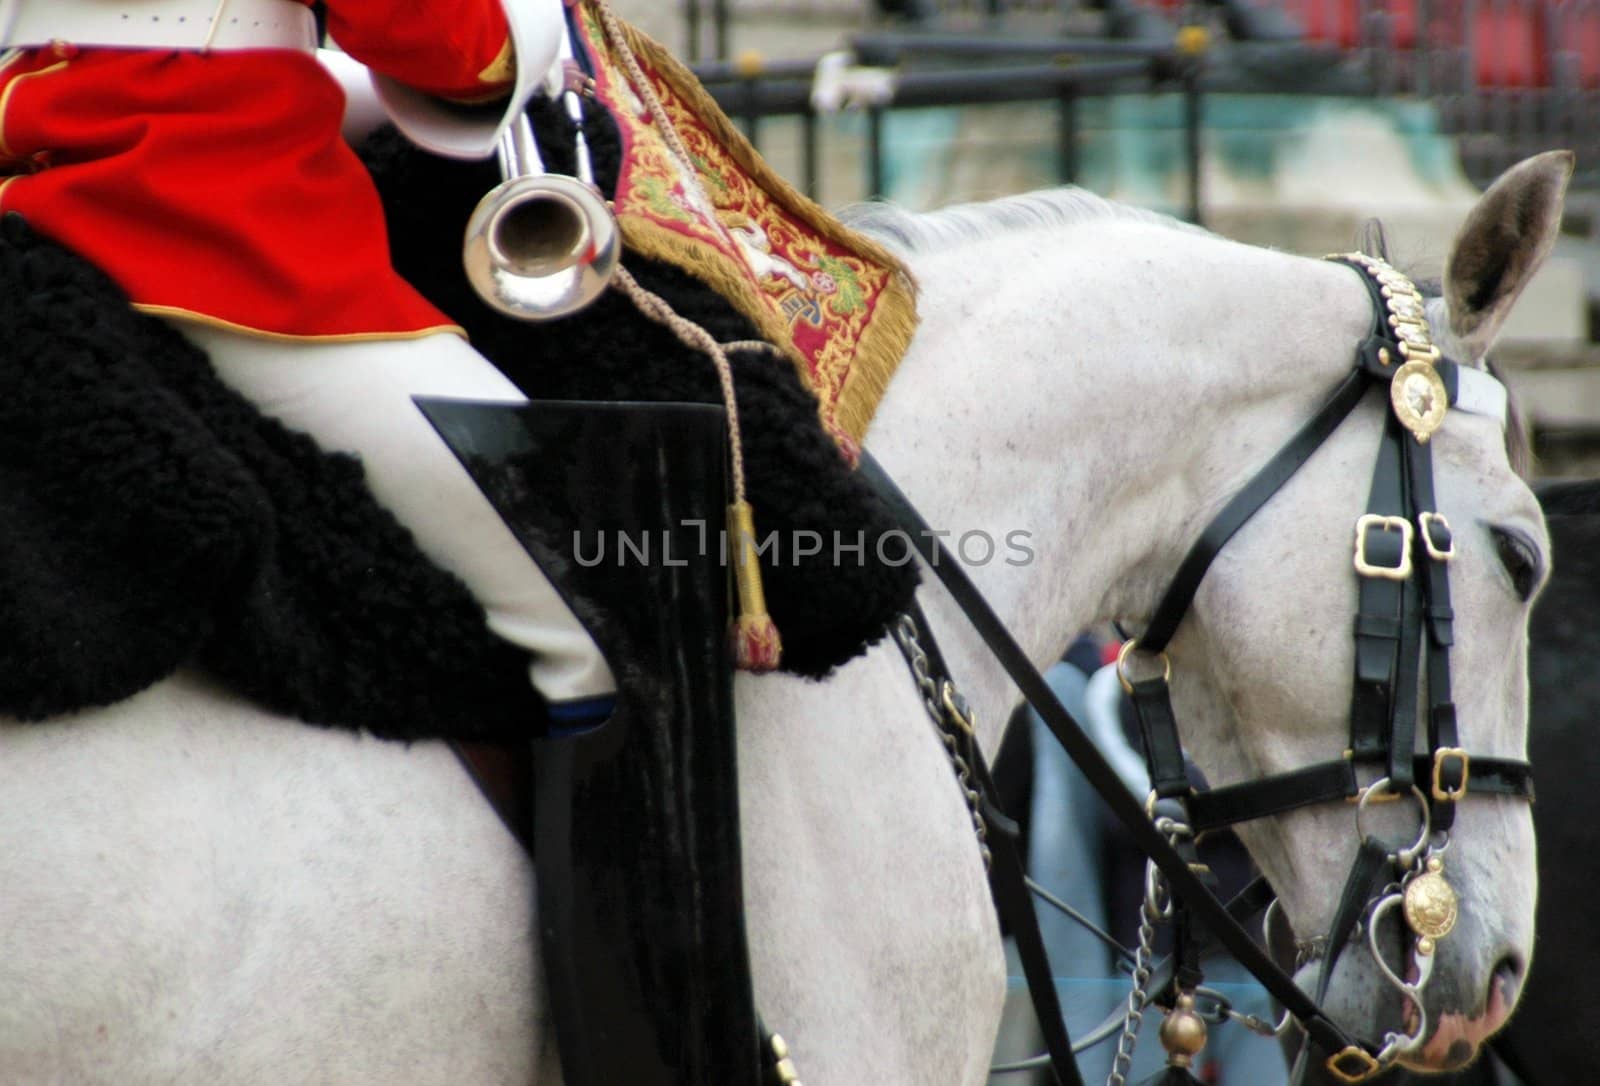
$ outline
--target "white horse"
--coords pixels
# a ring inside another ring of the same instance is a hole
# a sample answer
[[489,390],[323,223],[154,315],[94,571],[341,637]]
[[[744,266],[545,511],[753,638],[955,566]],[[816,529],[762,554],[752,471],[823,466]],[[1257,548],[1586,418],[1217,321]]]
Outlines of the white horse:
[[[0,724],[0,1080],[8,1084],[273,1084],[549,1086],[560,1082],[531,922],[534,871],[441,743],[395,744],[272,718],[194,674],[180,674],[119,706],[53,722]],[[1069,631],[1112,617],[1138,628],[1203,524],[1345,376],[1374,312],[1350,268],[1241,245],[1070,190],[919,216],[879,213],[872,223],[902,248],[921,286],[922,327],[868,434],[868,445],[940,530],[1028,534],[1029,562],[1002,546],[986,565],[977,535],[965,547],[973,575],[1039,666],[1055,659]],[[811,1086],[970,1084],[984,1082],[1006,982],[999,935],[965,803],[896,648],[886,642],[823,682],[740,674],[736,686],[748,923],[758,1004]],[[1355,587],[1349,543],[1365,497],[1384,406],[1371,397],[1221,553],[1171,651],[1184,740],[1213,783],[1240,780],[1336,757],[1347,742]],[[1524,756],[1526,600],[1515,591],[1505,563],[1543,565],[1549,549],[1537,503],[1509,465],[1501,427],[1486,418],[1452,412],[1434,439],[1439,503],[1457,529],[1455,686],[1464,746],[1500,758]],[[1477,795],[1460,805],[1449,858],[1462,912],[1428,987],[1433,1033],[1412,1063],[1451,1066],[1506,1017],[1532,950],[1535,860],[1527,803]],[[1518,166],[1480,201],[1451,252],[1435,332],[1453,358],[1479,360],[1555,234],[1571,156],[1550,153]],[[1244,827],[1244,837],[1298,933],[1324,931],[1357,843],[1353,807],[1334,803]],[[1015,697],[941,589],[920,592],[992,755]],[[1333,981],[1332,1012],[1348,1028],[1372,1037],[1402,1026],[1368,955],[1348,954]]]

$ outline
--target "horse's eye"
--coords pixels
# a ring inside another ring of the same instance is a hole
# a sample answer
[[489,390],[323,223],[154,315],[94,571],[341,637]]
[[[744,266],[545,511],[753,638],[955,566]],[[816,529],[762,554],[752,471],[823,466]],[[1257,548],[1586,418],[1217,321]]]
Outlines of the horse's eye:
[[1526,603],[1540,584],[1542,573],[1542,563],[1536,546],[1522,533],[1513,529],[1491,526],[1490,533],[1494,541],[1499,559],[1510,578],[1514,590],[1519,598]]

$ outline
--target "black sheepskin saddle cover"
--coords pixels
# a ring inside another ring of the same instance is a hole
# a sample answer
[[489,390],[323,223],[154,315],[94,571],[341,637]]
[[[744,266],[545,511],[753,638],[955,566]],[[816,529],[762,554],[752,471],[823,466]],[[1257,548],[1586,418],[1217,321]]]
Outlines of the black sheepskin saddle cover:
[[[397,738],[446,737],[485,739],[524,735],[543,718],[523,653],[493,638],[466,587],[424,559],[409,533],[371,498],[355,458],[324,453],[309,439],[269,419],[218,381],[203,354],[164,322],[136,313],[105,275],[12,215],[0,222],[0,668],[0,713],[35,720],[126,698],[185,665],[198,666],[274,712]],[[612,292],[579,316],[532,327],[497,317],[474,296],[460,269],[460,231],[470,209],[496,180],[493,169],[436,160],[383,133],[366,152],[388,206],[397,264],[533,398],[721,402],[712,366]],[[760,532],[865,533],[869,541],[894,527],[877,497],[852,473],[817,420],[816,403],[790,366],[761,351],[733,353],[748,479]],[[916,587],[914,568],[874,564],[870,544],[861,563],[834,564],[830,550],[796,565],[787,553],[765,571],[769,608],[785,639],[785,669],[820,677],[879,638]],[[703,285],[672,267],[627,259],[635,277],[722,341],[754,338],[749,323]],[[562,169],[560,124],[545,118],[540,136],[553,139],[552,166]]]
[[371,497],[356,459],[324,453],[308,438],[268,419],[217,380],[205,355],[166,323],[134,312],[112,282],[92,266],[8,214],[0,226],[0,711],[29,720],[116,702],[190,663],[204,668],[241,693],[280,713],[394,737],[441,735],[477,738],[526,734],[543,712],[527,680],[526,656],[493,637],[467,588],[426,560],[407,531]]

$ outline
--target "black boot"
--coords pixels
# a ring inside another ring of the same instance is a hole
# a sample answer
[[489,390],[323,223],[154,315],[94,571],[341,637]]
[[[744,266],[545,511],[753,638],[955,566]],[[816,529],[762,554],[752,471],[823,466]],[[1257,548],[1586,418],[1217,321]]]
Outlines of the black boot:
[[703,405],[539,402],[520,407],[419,399],[420,405],[500,513],[591,632],[619,681],[618,704],[610,720],[590,731],[535,742],[535,848],[542,949],[567,1086],[758,1086],[760,1053],[744,929],[729,641],[728,574],[719,543],[726,505],[726,424],[721,408]]

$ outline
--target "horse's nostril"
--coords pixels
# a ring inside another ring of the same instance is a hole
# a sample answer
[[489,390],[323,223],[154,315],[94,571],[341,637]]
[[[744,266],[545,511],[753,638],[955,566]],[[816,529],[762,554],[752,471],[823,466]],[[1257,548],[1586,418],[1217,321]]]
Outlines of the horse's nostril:
[[1518,996],[1525,971],[1523,962],[1519,955],[1512,953],[1504,956],[1497,962],[1491,975],[1488,997],[1488,1008],[1492,1014],[1498,1007],[1508,1011]]
[[1498,961],[1493,972],[1494,979],[1508,983],[1520,983],[1524,970],[1520,956],[1514,953],[1508,953]]

